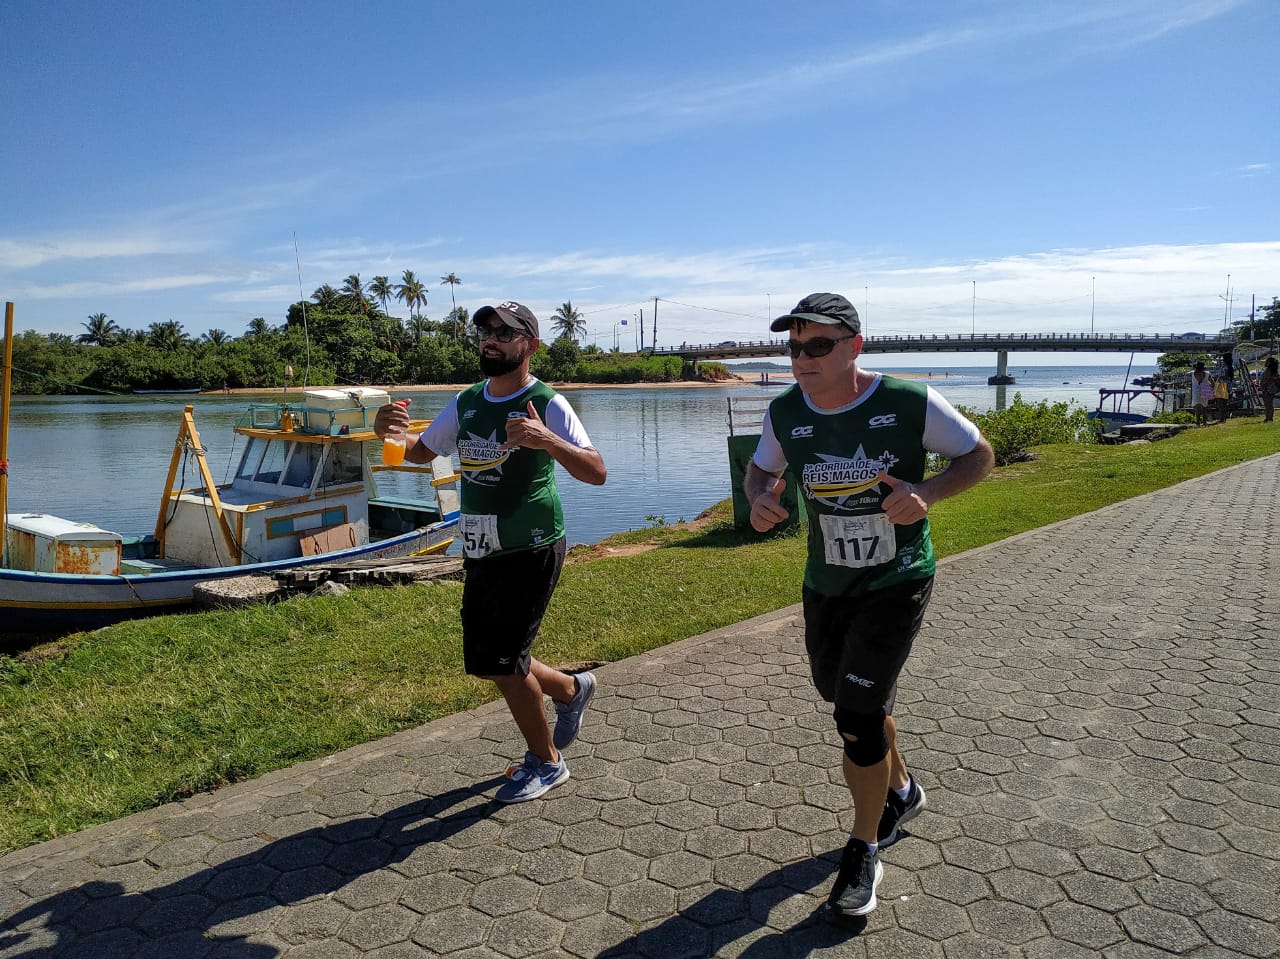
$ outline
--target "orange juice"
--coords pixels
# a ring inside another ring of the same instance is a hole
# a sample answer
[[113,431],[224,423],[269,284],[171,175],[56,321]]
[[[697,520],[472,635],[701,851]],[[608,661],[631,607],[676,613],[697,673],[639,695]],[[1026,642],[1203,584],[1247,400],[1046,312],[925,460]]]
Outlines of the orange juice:
[[383,464],[389,466],[398,466],[404,462],[406,445],[404,434],[394,434],[387,436],[384,440],[381,456]]

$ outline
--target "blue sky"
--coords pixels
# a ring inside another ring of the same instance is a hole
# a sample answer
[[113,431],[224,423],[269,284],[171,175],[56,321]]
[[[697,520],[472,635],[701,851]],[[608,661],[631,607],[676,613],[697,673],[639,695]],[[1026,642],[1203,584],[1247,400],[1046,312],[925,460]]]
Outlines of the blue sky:
[[[1268,0],[938,0],[934,2],[697,0],[608,3],[247,2],[6,0],[1,6],[0,297],[17,302],[17,328],[77,334],[97,311],[128,329],[174,318],[193,336],[215,327],[240,336],[254,316],[281,324],[288,306],[302,290],[411,269],[431,285],[426,315],[440,319],[452,306],[440,276],[456,272],[460,306],[517,298],[545,317],[567,298],[586,315],[589,341],[634,347],[637,316],[657,298],[660,344],[766,338],[767,319],[816,289],[843,292],[866,314],[867,333],[1211,331],[1280,294],[1280,160],[1276,119],[1280,5]],[[1015,362],[1065,362],[1051,353]]]

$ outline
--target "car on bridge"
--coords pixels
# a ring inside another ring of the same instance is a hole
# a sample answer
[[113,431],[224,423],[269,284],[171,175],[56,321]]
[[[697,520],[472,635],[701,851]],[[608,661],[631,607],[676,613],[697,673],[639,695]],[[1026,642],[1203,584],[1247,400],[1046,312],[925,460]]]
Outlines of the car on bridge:
[[737,341],[726,340],[716,344],[716,348],[733,348],[738,346]]
[[1206,339],[1206,335],[1198,332],[1186,332],[1186,333],[1174,335],[1173,339],[1181,340],[1202,341]]

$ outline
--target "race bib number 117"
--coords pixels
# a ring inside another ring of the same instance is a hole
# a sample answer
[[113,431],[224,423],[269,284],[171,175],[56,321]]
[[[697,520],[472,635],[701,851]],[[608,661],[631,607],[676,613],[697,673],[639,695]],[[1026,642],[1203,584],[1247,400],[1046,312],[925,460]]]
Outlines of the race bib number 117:
[[890,561],[896,553],[896,544],[892,523],[884,513],[854,516],[842,516],[822,515],[820,519],[824,544],[825,560],[828,565],[859,568],[877,565]]

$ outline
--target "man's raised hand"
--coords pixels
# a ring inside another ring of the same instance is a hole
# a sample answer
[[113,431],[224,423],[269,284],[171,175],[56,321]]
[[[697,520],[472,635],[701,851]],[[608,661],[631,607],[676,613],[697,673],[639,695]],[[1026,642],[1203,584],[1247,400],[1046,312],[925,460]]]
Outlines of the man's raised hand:
[[505,450],[520,447],[535,449],[546,449],[555,442],[555,434],[547,427],[538,414],[532,401],[527,403],[527,416],[516,416],[508,420],[506,424],[507,441],[498,448]]
[[767,485],[765,491],[752,502],[750,519],[752,527],[759,532],[767,532],[779,523],[785,521],[791,514],[780,504],[780,498],[785,486],[785,479],[779,475]]
[[877,478],[878,482],[888,487],[890,491],[881,504],[883,511],[895,525],[909,525],[917,522],[927,515],[929,504],[919,492],[915,485],[891,476],[882,469]]

